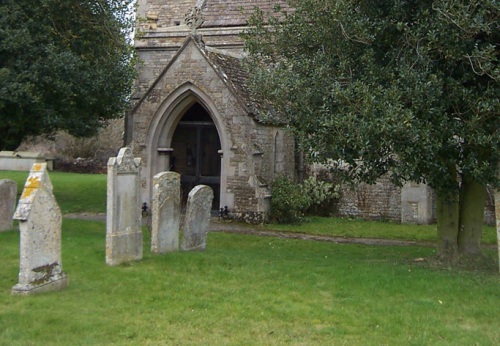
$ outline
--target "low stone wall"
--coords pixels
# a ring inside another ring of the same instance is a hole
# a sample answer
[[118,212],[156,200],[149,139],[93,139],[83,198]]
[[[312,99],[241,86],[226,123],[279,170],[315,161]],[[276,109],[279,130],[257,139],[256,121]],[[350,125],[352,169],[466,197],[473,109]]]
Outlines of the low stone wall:
[[[398,222],[427,224],[436,222],[436,207],[435,194],[432,189],[427,188],[427,200],[429,211],[425,213],[425,217],[421,218],[421,210],[419,210],[415,203],[409,203],[415,206],[415,222],[411,221],[412,217],[407,215],[408,209],[404,210],[403,206],[405,195],[402,199],[402,189],[394,185],[386,178],[380,178],[375,185],[361,184],[355,187],[345,186],[341,187],[341,194],[335,214],[336,216],[361,218],[368,220],[382,220]],[[484,222],[488,225],[494,225],[496,221],[495,214],[494,194],[492,188],[488,188],[486,196],[486,200],[484,216]]]
[[54,162],[54,158],[46,156],[40,153],[33,152],[17,151],[18,152],[10,151],[0,151],[0,170],[23,171],[30,171],[34,163],[47,163],[47,169],[51,171],[53,168]]
[[383,220],[401,222],[401,188],[397,187],[389,182],[388,178],[382,178],[373,185],[363,183],[355,187],[346,185],[341,188],[341,196],[338,203],[337,215],[344,217],[354,217],[369,220]]

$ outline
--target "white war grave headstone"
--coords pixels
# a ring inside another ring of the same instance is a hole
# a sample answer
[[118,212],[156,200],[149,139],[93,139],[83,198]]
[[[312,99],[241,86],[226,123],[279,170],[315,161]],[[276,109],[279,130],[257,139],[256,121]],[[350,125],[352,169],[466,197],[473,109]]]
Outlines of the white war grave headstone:
[[162,172],[154,176],[153,181],[152,221],[151,240],[151,253],[165,253],[179,250],[179,235],[181,208],[180,207],[180,174],[173,172]]
[[16,202],[17,194],[17,185],[15,181],[8,179],[1,179],[0,182],[0,232],[7,230],[13,229],[13,215],[15,211]]
[[47,163],[34,163],[26,182],[13,219],[19,220],[20,238],[20,260],[19,283],[12,288],[12,294],[31,295],[37,293],[62,289],[68,285],[68,276],[62,271],[61,252],[61,236],[62,214],[53,194],[53,188],[47,170]]
[[210,221],[210,216],[213,197],[213,191],[209,186],[203,185],[198,185],[189,192],[186,210],[181,249],[185,251],[196,250],[204,250],[206,246],[206,242]]
[[106,247],[106,263],[113,266],[123,263],[142,259],[142,247],[143,237],[141,228],[142,224],[141,219],[141,160],[138,158],[134,158],[130,148],[125,147],[120,149],[117,157],[113,157],[108,160],[107,193]]

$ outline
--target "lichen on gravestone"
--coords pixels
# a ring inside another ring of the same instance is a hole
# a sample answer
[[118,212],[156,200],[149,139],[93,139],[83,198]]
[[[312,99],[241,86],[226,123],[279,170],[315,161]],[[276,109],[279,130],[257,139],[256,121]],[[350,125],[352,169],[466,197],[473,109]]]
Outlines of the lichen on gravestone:
[[62,215],[61,211],[52,192],[53,188],[47,170],[47,163],[33,164],[13,219],[19,220],[20,238],[20,260],[19,283],[12,288],[12,294],[29,295],[47,291],[60,290],[68,285],[68,276],[62,271],[61,250],[61,237]]

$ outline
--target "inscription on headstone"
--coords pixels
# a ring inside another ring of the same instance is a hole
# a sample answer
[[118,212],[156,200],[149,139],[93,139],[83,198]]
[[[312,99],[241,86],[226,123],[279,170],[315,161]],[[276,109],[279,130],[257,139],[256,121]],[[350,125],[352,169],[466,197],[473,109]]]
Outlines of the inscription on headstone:
[[173,172],[163,172],[154,176],[153,181],[152,221],[151,242],[151,253],[163,253],[177,251],[179,248],[180,208],[180,174]]
[[140,184],[141,166],[141,162],[139,158],[134,158],[130,148],[121,148],[117,157],[108,159],[107,198],[106,249],[106,263],[109,265],[118,265],[122,263],[142,259],[142,245],[143,237],[141,227],[141,188]]
[[186,251],[193,250],[204,250],[206,246],[206,242],[210,221],[210,215],[213,196],[213,192],[210,187],[203,185],[198,185],[190,191],[188,198],[183,232],[183,236],[181,248]]
[[60,290],[68,285],[68,276],[62,271],[61,252],[61,236],[62,214],[53,194],[51,181],[47,172],[47,163],[40,163],[33,165],[19,201],[18,206],[14,215],[14,219],[19,220],[20,238],[20,260],[19,283],[12,288],[12,294],[29,295],[46,291]]
[[3,231],[8,230],[13,228],[13,215],[15,211],[16,200],[17,196],[17,185],[15,181],[7,179],[2,179],[0,182],[0,232]]

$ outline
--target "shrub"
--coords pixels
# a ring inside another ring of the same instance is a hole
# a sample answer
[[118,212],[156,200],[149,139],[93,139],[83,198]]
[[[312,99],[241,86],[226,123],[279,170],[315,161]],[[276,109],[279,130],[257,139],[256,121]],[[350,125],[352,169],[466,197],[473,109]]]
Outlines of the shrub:
[[309,195],[303,193],[303,191],[300,185],[295,183],[290,179],[286,177],[278,177],[271,185],[271,191],[272,195],[271,202],[271,221],[279,223],[291,223],[300,221],[311,202]]
[[320,180],[313,176],[311,176],[302,182],[301,189],[303,194],[309,196],[310,204],[306,211],[307,215],[328,216],[333,212],[340,195],[340,187],[330,182]]

